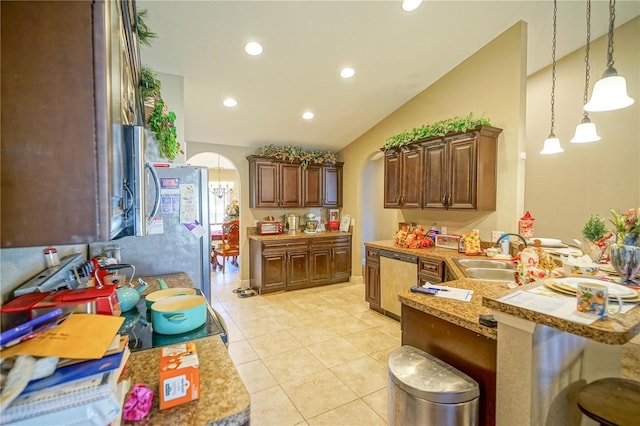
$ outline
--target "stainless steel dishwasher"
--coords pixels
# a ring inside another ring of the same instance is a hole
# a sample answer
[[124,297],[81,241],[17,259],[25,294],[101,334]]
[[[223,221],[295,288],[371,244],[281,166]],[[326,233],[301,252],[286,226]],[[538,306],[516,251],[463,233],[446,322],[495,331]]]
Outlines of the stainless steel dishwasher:
[[418,282],[418,256],[410,254],[386,250],[379,250],[380,263],[381,308],[386,311],[395,315],[399,318],[401,315],[401,304],[398,300],[398,293],[408,290]]

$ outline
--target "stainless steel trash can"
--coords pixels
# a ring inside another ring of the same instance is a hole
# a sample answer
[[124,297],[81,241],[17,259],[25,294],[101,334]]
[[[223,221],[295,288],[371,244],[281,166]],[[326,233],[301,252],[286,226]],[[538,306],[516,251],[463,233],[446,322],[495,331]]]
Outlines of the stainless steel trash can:
[[479,387],[477,382],[467,375],[439,359],[419,349],[406,345],[395,350],[389,355],[388,418],[388,425],[398,425],[409,426],[413,425],[456,426],[478,425]]

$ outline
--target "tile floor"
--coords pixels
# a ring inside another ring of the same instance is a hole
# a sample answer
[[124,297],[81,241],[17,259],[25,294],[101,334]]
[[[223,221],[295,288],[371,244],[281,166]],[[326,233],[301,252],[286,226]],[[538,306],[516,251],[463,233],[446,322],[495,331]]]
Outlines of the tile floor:
[[347,283],[241,299],[231,291],[239,286],[237,268],[229,267],[224,273],[212,273],[212,305],[226,320],[229,330],[229,352],[251,396],[251,426],[268,425],[385,425],[387,416],[387,358],[389,353],[400,345],[400,323],[370,310],[364,299],[364,285]]
[[[346,283],[240,299],[232,290],[239,287],[238,268],[228,263],[226,272],[212,272],[212,305],[226,320],[229,330],[229,352],[251,396],[251,422],[253,426],[268,425],[385,425],[387,416],[387,359],[390,352],[401,345],[400,323],[370,310],[364,299],[364,285]],[[640,335],[622,348],[622,377],[640,380]]]

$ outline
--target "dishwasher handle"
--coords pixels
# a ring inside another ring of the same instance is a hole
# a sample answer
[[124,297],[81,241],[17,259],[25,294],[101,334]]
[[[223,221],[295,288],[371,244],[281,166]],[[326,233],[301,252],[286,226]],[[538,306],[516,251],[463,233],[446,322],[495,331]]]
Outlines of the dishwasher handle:
[[418,264],[418,256],[416,255],[399,252],[381,249],[379,252],[379,256],[389,258],[400,261],[409,263]]

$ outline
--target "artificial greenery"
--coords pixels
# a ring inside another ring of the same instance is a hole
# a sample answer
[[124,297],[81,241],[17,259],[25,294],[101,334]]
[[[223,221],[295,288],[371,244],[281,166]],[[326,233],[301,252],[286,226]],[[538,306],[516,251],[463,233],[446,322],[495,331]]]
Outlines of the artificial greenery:
[[136,30],[140,43],[147,46],[151,46],[151,39],[157,38],[157,34],[151,31],[145,21],[147,12],[146,8],[143,10],[139,10],[136,15]]
[[299,162],[304,169],[310,164],[335,164],[337,160],[337,156],[329,151],[323,151],[317,150],[309,151],[305,150],[301,147],[289,146],[278,146],[272,144],[259,148],[255,152],[256,155],[264,157],[277,159],[292,162]]
[[179,142],[177,140],[177,134],[175,124],[176,114],[171,111],[166,112],[165,103],[161,98],[157,98],[154,102],[154,107],[149,117],[149,129],[153,132],[158,143],[158,149],[161,157],[173,160],[181,151]]
[[597,241],[601,239],[605,236],[607,232],[606,225],[604,219],[596,214],[592,214],[589,219],[585,224],[582,231],[582,235],[589,241]]
[[400,147],[421,140],[432,137],[443,136],[453,133],[463,133],[479,126],[491,126],[489,119],[482,117],[474,120],[473,113],[469,113],[465,118],[455,117],[439,121],[430,125],[424,125],[410,131],[406,130],[399,134],[391,137],[385,141],[383,149],[387,150]]
[[139,88],[140,94],[143,100],[161,98],[161,81],[155,77],[158,75],[152,71],[152,70],[145,66],[146,67],[142,67],[141,74],[142,74]]

